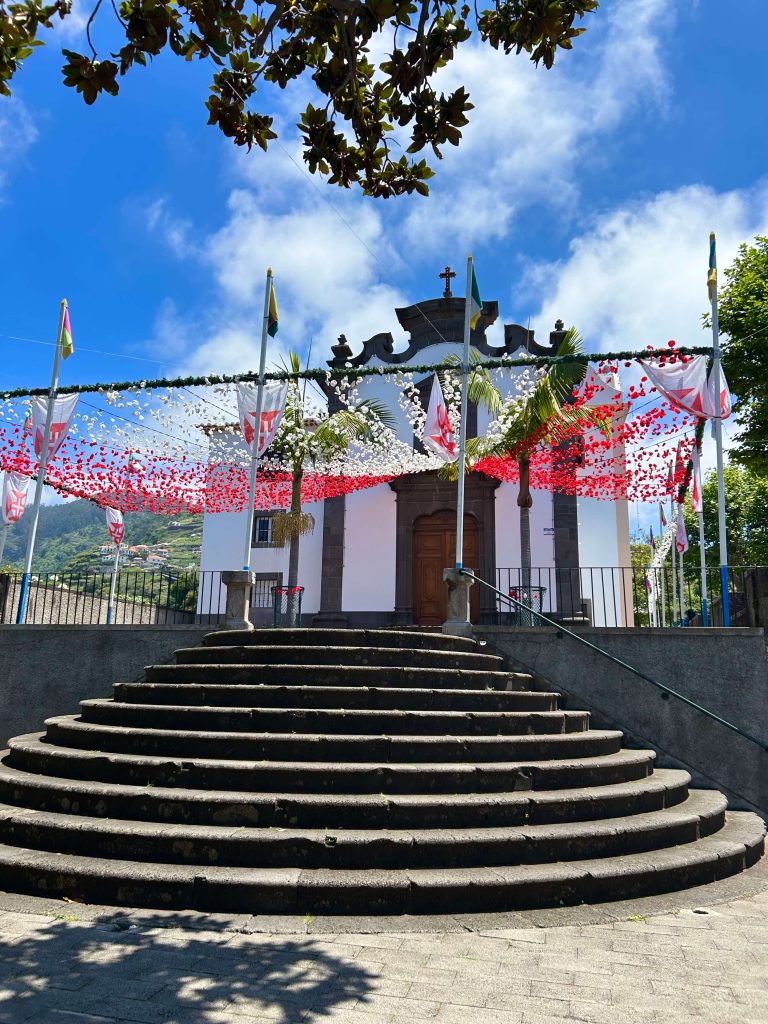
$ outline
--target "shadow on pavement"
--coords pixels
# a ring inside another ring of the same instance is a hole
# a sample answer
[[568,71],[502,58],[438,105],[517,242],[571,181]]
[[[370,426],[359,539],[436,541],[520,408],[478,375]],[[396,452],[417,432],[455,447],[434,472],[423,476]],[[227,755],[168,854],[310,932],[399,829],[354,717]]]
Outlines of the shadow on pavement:
[[0,1023],[5,1024],[103,1024],[122,1021],[146,1024],[219,1024],[225,1022],[292,1024],[322,1020],[334,1010],[366,1002],[376,975],[354,961],[342,943],[336,956],[310,938],[238,933],[212,923],[208,931],[165,916],[142,913],[140,924],[113,914],[82,920],[65,910],[44,915],[6,915],[0,918]]

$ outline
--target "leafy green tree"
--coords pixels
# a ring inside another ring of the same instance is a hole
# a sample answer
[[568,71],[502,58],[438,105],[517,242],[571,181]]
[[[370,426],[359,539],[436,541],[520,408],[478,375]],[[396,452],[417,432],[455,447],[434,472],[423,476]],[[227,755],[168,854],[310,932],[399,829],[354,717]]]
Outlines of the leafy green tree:
[[725,272],[725,285],[719,296],[719,316],[721,333],[727,336],[723,344],[723,365],[730,387],[739,400],[734,410],[734,419],[740,430],[730,454],[733,460],[759,473],[768,474],[768,374],[766,370],[766,352],[768,348],[768,237],[757,236],[752,245],[743,244],[735,261]]
[[[733,566],[768,565],[768,478],[736,466],[727,466],[724,471],[726,522],[729,562]],[[703,495],[705,546],[708,559],[714,564],[718,564],[718,542],[717,485],[716,471],[712,470],[707,474],[702,486]],[[698,516],[692,512],[690,504],[687,500],[683,509],[690,548],[685,560],[699,563],[699,531]]]
[[[358,182],[367,193],[382,197],[415,191],[425,195],[432,172],[424,159],[410,159],[428,148],[439,158],[441,145],[458,145],[472,105],[462,85],[446,94],[435,87],[434,76],[453,60],[474,30],[485,43],[506,53],[525,51],[536,65],[552,66],[558,48],[568,49],[585,28],[576,23],[598,7],[598,0],[498,0],[483,10],[444,0],[314,0],[204,0],[124,0],[119,4],[94,0],[87,26],[88,54],[65,50],[64,81],[92,105],[102,92],[117,96],[120,80],[136,65],[143,66],[167,49],[185,61],[208,60],[215,70],[207,102],[208,120],[238,145],[266,147],[277,137],[272,116],[248,108],[260,87],[265,93],[267,84],[284,89],[297,79],[311,77],[318,98],[296,114],[307,166],[342,187]],[[72,0],[0,2],[0,95],[10,93],[11,79],[41,41],[40,30],[72,14]],[[99,54],[94,41],[97,26],[101,36],[117,33],[121,45],[115,53]],[[400,140],[395,139],[396,126],[407,150],[399,156]],[[384,39],[384,54],[374,58]]]

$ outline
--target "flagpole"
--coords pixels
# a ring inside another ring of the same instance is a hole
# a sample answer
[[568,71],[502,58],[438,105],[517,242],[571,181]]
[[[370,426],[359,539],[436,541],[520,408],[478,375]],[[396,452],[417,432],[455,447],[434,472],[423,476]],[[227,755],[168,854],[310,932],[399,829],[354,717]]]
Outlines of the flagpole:
[[[666,602],[666,592],[665,569],[664,563],[661,564],[661,596],[662,618],[662,625],[665,629],[667,625]],[[659,543],[661,543],[664,534],[663,525],[663,512],[661,504],[659,502]]]
[[724,628],[730,626],[728,563],[724,489],[724,475],[722,433],[721,364],[721,356],[719,340],[719,318],[717,284],[716,233],[712,231],[710,235],[710,260],[708,282],[711,305],[711,310],[713,345],[713,373],[715,397],[714,426],[716,449],[719,549],[721,591]]
[[30,529],[23,572],[17,618],[17,624],[24,623],[35,543],[47,463],[52,421],[58,384],[61,356],[63,328],[67,305],[66,299],[62,299],[61,303],[51,382],[48,399],[48,404],[37,477]]
[[708,602],[704,524],[703,501],[703,485],[700,466],[700,449],[695,446],[693,451],[694,457],[694,472],[697,483],[699,497],[698,501],[700,506],[698,513],[701,585],[702,623],[704,627],[708,627],[709,623],[708,610]]
[[[676,591],[676,532],[673,538],[671,548],[671,561],[672,565],[671,586],[672,608],[672,620],[671,624],[674,628],[677,624]],[[676,531],[676,524],[674,504],[674,497],[670,496],[670,527],[674,526]]]
[[254,508],[257,472],[260,459],[259,452],[260,433],[267,348],[269,308],[273,277],[271,267],[267,271],[262,329],[259,374],[257,390],[257,401],[254,428],[254,435],[251,452],[251,459],[243,563],[243,569],[248,571],[250,567],[253,525],[255,512]]
[[[685,625],[685,609],[684,586],[684,552],[679,552],[679,591],[680,613],[680,623],[681,627]],[[680,507],[680,516],[682,516],[682,504]]]
[[470,254],[467,258],[467,281],[465,299],[461,402],[459,448],[459,469],[457,503],[456,547],[455,567],[460,570],[463,566],[463,538],[465,491],[465,460],[468,394],[468,379],[470,352],[471,308],[473,269],[473,258]]
[[118,571],[120,552],[120,543],[117,543],[114,561],[111,575],[107,614],[107,625],[112,624],[114,608],[114,599],[116,582]]

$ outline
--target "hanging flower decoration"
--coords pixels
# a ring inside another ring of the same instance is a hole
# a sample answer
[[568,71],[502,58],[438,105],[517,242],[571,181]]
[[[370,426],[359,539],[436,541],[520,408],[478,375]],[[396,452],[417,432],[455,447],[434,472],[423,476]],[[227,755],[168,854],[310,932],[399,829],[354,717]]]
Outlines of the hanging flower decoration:
[[[149,511],[164,514],[241,511],[247,504],[249,453],[239,434],[234,378],[224,381],[171,387],[158,384],[104,385],[82,394],[68,436],[47,466],[47,482],[63,494],[85,498],[125,512]],[[681,469],[667,476],[679,440],[684,465],[694,444],[695,417],[664,398],[640,369],[633,381],[598,410],[609,428],[583,433],[583,427],[565,422],[548,426],[547,437],[529,441],[531,487],[600,499],[652,501],[679,492]],[[344,376],[313,370],[309,381],[290,385],[312,388],[303,398],[307,426],[324,421],[332,408],[355,409],[373,395],[400,417],[397,431],[372,418],[369,439],[353,441],[345,453],[328,459],[308,442],[302,491],[303,506],[385,483],[402,475],[437,470],[442,461],[416,443],[422,436],[426,411],[418,386],[425,375],[424,369],[402,368],[391,374],[350,370]],[[0,468],[33,476],[39,466],[27,427],[31,399],[16,395],[0,399]],[[290,505],[291,463],[296,442],[287,418],[260,466],[255,499],[258,508],[286,508]],[[507,398],[497,418],[484,429],[490,437],[503,432],[505,421],[532,391],[545,368],[517,360],[514,364],[493,366],[490,373]],[[637,364],[630,359],[596,359],[573,405],[599,402],[604,381]],[[459,436],[461,377],[455,368],[441,368],[440,377],[451,425]],[[471,468],[503,481],[517,481],[517,461],[512,454],[506,458],[485,458]],[[676,351],[673,342],[666,352],[643,356],[661,367],[694,358]]]

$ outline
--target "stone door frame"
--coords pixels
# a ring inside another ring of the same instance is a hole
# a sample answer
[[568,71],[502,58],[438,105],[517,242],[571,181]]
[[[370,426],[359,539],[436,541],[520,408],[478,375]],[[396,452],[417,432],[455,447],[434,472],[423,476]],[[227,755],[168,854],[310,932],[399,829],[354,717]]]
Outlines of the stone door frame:
[[[435,471],[415,474],[407,474],[388,483],[396,495],[396,577],[394,622],[401,625],[413,625],[414,546],[413,541],[415,520],[423,516],[446,510],[456,510],[457,484],[453,482],[440,479]],[[465,513],[473,516],[478,524],[480,564],[477,568],[481,577],[494,585],[496,572],[495,494],[500,482],[477,471],[467,475],[465,482]],[[495,599],[493,593],[484,587],[480,587],[478,621],[483,622],[495,613]]]

